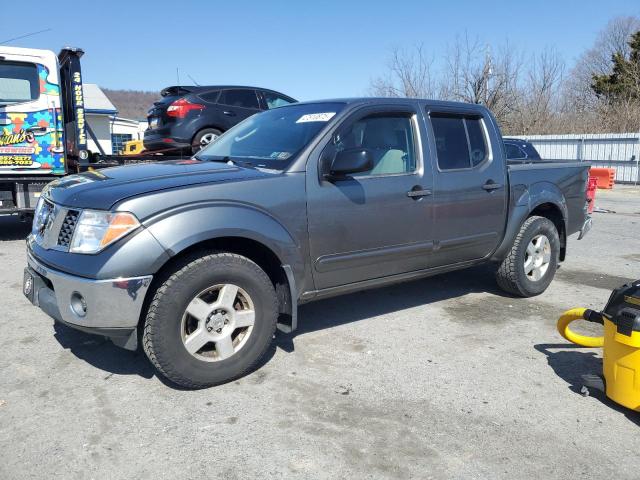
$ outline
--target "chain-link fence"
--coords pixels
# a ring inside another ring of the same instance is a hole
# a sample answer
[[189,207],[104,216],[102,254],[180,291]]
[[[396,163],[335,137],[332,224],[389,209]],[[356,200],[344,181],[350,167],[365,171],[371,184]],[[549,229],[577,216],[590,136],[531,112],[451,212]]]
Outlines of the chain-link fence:
[[594,167],[610,167],[616,169],[616,182],[623,183],[640,184],[640,133],[625,133],[623,134],[595,134],[573,135],[541,135],[521,136],[517,137],[531,142],[539,152],[543,159],[558,159],[584,161],[590,162]]

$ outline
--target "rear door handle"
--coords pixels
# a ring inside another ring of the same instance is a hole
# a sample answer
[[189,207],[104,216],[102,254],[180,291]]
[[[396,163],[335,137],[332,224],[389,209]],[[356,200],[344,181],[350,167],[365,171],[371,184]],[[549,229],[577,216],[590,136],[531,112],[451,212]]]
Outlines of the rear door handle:
[[418,186],[414,186],[411,190],[407,192],[407,196],[414,199],[418,199],[432,194],[432,191],[428,189],[423,189]]
[[223,111],[223,114],[229,116],[236,116],[236,114],[234,112],[230,111]]
[[503,185],[498,183],[496,183],[492,180],[488,180],[482,187],[485,191],[491,191],[499,189],[503,187]]

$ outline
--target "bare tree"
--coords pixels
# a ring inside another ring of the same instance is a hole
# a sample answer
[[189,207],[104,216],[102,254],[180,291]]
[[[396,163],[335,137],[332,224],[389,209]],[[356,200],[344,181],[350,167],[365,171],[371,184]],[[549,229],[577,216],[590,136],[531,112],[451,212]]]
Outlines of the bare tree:
[[470,40],[466,34],[464,38],[457,38],[454,44],[448,48],[443,60],[444,70],[436,73],[433,68],[434,58],[427,55],[423,45],[418,45],[409,51],[397,48],[393,49],[387,63],[387,74],[371,80],[370,93],[377,96],[432,98],[454,100],[487,105],[502,120],[509,112],[511,102],[516,95],[516,86],[520,62],[508,45],[499,50],[498,55],[493,55],[490,48],[481,44],[479,40]]
[[489,79],[492,73],[492,68],[490,54],[488,46],[483,47],[477,38],[472,42],[465,33],[464,39],[457,37],[453,45],[449,46],[445,58],[446,68],[442,88],[443,96],[449,99],[478,104],[485,103],[489,95]]
[[423,45],[419,44],[409,51],[394,47],[387,65],[388,71],[386,75],[372,80],[370,90],[373,95],[387,97],[407,97],[432,98],[436,95],[432,75],[433,58],[429,58],[426,54]]
[[517,90],[516,96],[512,101],[513,108],[511,121],[508,126],[516,133],[520,134],[541,133],[548,133],[556,128],[556,120],[560,105],[559,101],[565,67],[565,63],[555,49],[546,49],[536,55],[532,56],[528,63],[528,67],[521,86]]
[[455,42],[447,50],[445,60],[446,68],[441,80],[441,85],[440,89],[442,98],[484,105],[491,109],[500,123],[504,125],[509,123],[509,118],[518,95],[518,80],[522,63],[520,56],[507,44],[496,51],[492,51],[488,45],[484,45],[477,39],[471,41],[466,34],[463,38],[457,37]]
[[[640,17],[618,17],[611,20],[597,37],[593,47],[584,53],[567,75],[565,62],[556,49],[548,48],[527,57],[506,44],[495,48],[467,35],[459,36],[447,48],[439,61],[428,55],[422,44],[408,51],[396,48],[392,52],[387,65],[387,74],[371,81],[371,94],[383,96],[435,98],[481,104],[491,109],[506,134],[528,134],[633,131],[640,129],[640,94],[611,106],[598,97],[591,88],[595,75],[610,75],[612,70],[612,55],[617,54],[628,60],[633,53],[628,41],[633,33],[640,30]],[[640,60],[626,62],[639,72],[629,78],[636,78],[640,90]]]
[[443,59],[443,69],[439,72],[433,70],[434,59],[426,54],[424,46],[420,45],[409,51],[396,48],[392,50],[387,66],[388,70],[387,74],[371,80],[370,93],[377,96],[435,98],[483,104],[489,107],[500,121],[505,121],[511,110],[511,106],[517,95],[517,81],[521,60],[507,44],[494,55],[489,46],[483,44],[477,39],[471,40],[466,34],[463,38],[457,37],[454,44],[449,47]]

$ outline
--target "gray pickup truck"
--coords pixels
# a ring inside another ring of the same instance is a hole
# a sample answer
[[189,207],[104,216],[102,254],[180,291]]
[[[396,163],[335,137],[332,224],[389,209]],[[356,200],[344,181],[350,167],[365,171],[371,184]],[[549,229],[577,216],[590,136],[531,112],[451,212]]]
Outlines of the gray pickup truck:
[[29,240],[23,292],[31,302],[59,322],[81,330],[106,336],[120,346],[135,350],[140,342],[157,370],[174,383],[191,388],[207,387],[239,377],[254,367],[271,344],[276,328],[288,332],[296,330],[298,305],[318,299],[491,262],[495,263],[498,285],[511,294],[528,297],[542,293],[552,281],[559,262],[565,259],[568,236],[580,232],[581,238],[591,226],[586,199],[588,166],[580,163],[542,162],[508,165],[499,128],[490,112],[482,106],[421,100],[367,98],[300,103],[263,112],[240,123],[191,159],[108,169],[63,178],[48,184],[38,204]]

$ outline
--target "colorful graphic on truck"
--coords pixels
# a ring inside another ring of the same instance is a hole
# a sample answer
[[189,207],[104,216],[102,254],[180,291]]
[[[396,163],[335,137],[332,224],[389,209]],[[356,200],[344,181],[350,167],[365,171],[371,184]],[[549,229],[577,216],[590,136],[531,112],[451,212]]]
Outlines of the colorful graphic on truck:
[[43,65],[37,63],[37,69],[39,85],[39,96],[37,100],[10,105],[0,109],[0,171],[32,171],[37,170],[55,174],[65,174],[63,139],[63,125],[59,95],[60,90],[59,85],[49,81],[49,69]]

